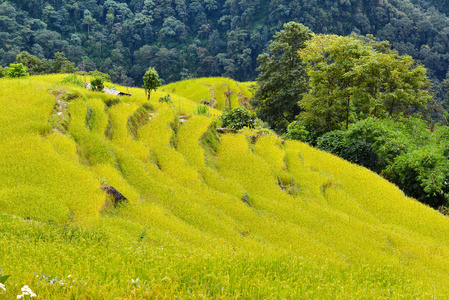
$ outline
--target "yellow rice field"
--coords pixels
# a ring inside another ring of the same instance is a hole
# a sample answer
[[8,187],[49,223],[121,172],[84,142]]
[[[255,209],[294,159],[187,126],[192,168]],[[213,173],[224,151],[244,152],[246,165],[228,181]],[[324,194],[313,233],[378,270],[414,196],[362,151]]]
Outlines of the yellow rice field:
[[[41,299],[399,299],[447,299],[449,295],[449,222],[448,218],[406,196],[396,187],[370,171],[296,141],[283,141],[277,135],[264,135],[252,139],[243,133],[213,135],[220,110],[226,107],[225,91],[232,90],[231,107],[240,105],[237,95],[251,96],[248,83],[240,83],[222,78],[203,78],[170,84],[153,92],[150,101],[151,109],[142,114],[135,135],[130,130],[131,116],[142,110],[147,101],[143,89],[118,87],[134,95],[130,97],[123,96],[118,104],[106,106],[111,96],[60,83],[64,75],[48,75],[17,79],[0,79],[0,251],[0,274],[11,275],[0,292],[0,299],[16,299],[25,284]],[[103,185],[113,186],[129,200],[115,207],[110,196],[99,187]],[[212,87],[218,107],[198,116],[194,111],[202,99],[211,100]],[[160,103],[159,98],[169,93],[173,103]],[[64,100],[67,93],[75,93],[77,97]]]

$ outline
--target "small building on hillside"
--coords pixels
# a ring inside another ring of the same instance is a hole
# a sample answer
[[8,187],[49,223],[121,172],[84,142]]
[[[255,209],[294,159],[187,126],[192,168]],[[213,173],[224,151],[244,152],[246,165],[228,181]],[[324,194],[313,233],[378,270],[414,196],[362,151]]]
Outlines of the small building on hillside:
[[111,94],[117,96],[132,96],[130,95],[132,94],[123,92],[116,90],[114,90],[106,87],[102,90],[107,94]]
[[[105,87],[104,86],[103,91],[107,94],[111,94],[117,96],[130,96],[133,94],[123,92],[116,90]],[[90,82],[85,82],[86,86],[86,88],[90,90],[91,89],[91,85]]]

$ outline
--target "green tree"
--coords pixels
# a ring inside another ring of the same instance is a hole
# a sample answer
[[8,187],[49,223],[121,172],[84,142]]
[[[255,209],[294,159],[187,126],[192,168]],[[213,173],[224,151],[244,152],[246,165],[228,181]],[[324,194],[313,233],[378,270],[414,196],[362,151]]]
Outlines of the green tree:
[[73,73],[77,71],[77,69],[74,64],[74,63],[69,61],[63,52],[56,52],[53,60],[49,60],[51,73]]
[[442,80],[441,87],[445,93],[444,98],[445,106],[448,107],[449,107],[449,73],[448,71],[445,78],[443,81]]
[[91,26],[96,24],[97,22],[92,16],[89,10],[86,9],[84,12],[84,16],[83,23],[85,25],[87,25],[88,31],[88,37],[90,34],[90,28]]
[[428,81],[425,68],[421,66],[416,66],[411,56],[400,56],[394,51],[384,53],[377,51],[365,42],[359,39],[334,35],[317,35],[307,43],[307,47],[299,51],[300,57],[307,65],[310,89],[304,95],[300,105],[303,110],[300,115],[300,119],[304,125],[321,127],[324,131],[344,128],[348,129],[349,123],[371,116],[384,117],[388,115],[398,117],[408,106],[423,107],[432,98],[426,89]]
[[147,96],[148,100],[150,99],[151,90],[156,90],[161,84],[161,82],[159,76],[157,72],[154,68],[149,68],[146,72],[143,77],[143,81],[144,83],[143,87]]
[[17,78],[22,77],[29,76],[28,69],[27,67],[20,63],[16,63],[18,64],[10,64],[9,67],[5,68],[5,71],[6,77],[11,78]]
[[36,56],[24,51],[23,50],[16,58],[16,63],[20,63],[27,67],[29,71],[30,75],[34,75],[43,74],[46,72],[46,64],[45,60],[42,60]]
[[286,130],[288,124],[294,120],[301,110],[297,102],[301,100],[301,94],[307,91],[307,77],[305,65],[296,52],[305,47],[305,42],[311,38],[313,33],[305,26],[294,22],[290,22],[284,25],[284,29],[274,35],[274,40],[269,43],[269,53],[259,55],[257,60],[260,64],[259,70],[260,74],[257,78],[256,89],[255,94],[251,102],[259,118],[266,122],[276,131],[283,132]]

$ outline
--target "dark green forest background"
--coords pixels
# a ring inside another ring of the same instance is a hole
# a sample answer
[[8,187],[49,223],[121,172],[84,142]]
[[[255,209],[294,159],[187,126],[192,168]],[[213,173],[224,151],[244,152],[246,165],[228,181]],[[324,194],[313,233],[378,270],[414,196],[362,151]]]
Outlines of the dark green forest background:
[[449,68],[449,1],[355,0],[326,1],[320,0],[165,0],[135,0],[127,1],[101,0],[63,1],[25,0],[0,1],[0,65],[4,67],[14,62],[19,52],[26,51],[42,59],[53,59],[55,52],[61,52],[81,70],[91,71],[97,69],[110,75],[113,81],[121,84],[142,86],[141,79],[148,67],[155,67],[165,83],[192,77],[209,76],[227,76],[241,81],[254,80],[257,75],[257,56],[265,51],[274,33],[282,29],[284,23],[291,21],[303,23],[316,33],[332,33],[340,35],[347,35],[353,32],[360,34],[372,34],[379,40],[388,40],[400,54],[408,54],[425,65],[434,84],[435,91],[443,98],[438,84],[444,79]]

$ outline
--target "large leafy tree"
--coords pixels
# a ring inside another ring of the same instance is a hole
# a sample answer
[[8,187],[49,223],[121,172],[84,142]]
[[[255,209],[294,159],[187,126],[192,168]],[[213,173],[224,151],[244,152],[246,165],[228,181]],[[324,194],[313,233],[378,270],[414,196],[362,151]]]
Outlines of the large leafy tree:
[[299,105],[305,110],[301,113],[301,117],[305,124],[317,126],[321,128],[332,129],[337,126],[344,120],[347,128],[350,119],[355,108],[355,99],[354,94],[357,93],[357,75],[356,70],[357,60],[364,56],[368,56],[369,52],[368,47],[363,45],[360,41],[349,37],[344,37],[332,35],[317,35],[308,43],[306,48],[299,52],[301,57],[307,64],[309,79],[310,90],[304,94],[303,100]]
[[252,103],[259,117],[266,122],[274,129],[281,132],[285,130],[288,124],[293,121],[301,110],[298,102],[301,98],[301,94],[307,91],[307,76],[305,65],[301,60],[297,52],[301,49],[305,47],[305,42],[311,38],[313,34],[307,27],[301,24],[293,22],[284,24],[284,29],[274,35],[274,39],[269,45],[269,53],[262,54],[258,56],[260,74],[257,78],[256,92],[253,98]]
[[426,89],[428,81],[425,68],[416,64],[410,56],[399,56],[395,51],[377,51],[370,45],[362,40],[351,37],[345,37],[333,35],[317,35],[307,43],[307,47],[299,51],[301,59],[306,62],[310,88],[304,95],[300,105],[303,110],[299,116],[304,125],[317,126],[326,131],[342,128],[348,128],[349,123],[371,116],[380,117],[390,116],[397,117],[409,106],[422,107],[432,98]]

